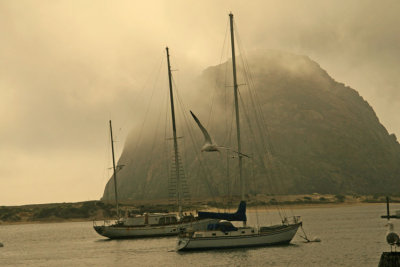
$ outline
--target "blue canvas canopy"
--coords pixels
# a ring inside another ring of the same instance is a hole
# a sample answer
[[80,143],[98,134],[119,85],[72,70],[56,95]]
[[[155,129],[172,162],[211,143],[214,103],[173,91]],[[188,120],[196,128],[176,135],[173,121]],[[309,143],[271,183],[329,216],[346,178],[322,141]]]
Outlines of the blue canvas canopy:
[[246,214],[246,203],[245,201],[241,201],[239,205],[238,210],[234,213],[228,213],[208,212],[198,212],[198,217],[200,218],[204,218],[217,219],[231,221],[247,221]]
[[226,222],[221,222],[213,224],[209,224],[206,229],[211,231],[214,230],[218,230],[223,232],[236,231],[239,229],[234,226],[233,226],[231,222],[228,222],[224,221]]

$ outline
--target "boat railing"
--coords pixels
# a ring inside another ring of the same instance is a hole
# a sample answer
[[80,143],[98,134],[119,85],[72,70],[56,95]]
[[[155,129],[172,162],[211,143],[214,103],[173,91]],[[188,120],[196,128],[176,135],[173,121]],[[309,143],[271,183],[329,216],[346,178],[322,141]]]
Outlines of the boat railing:
[[193,237],[194,232],[181,232],[177,235],[181,238],[187,238],[185,237],[189,238]]
[[93,220],[93,226],[109,226],[114,225],[119,221],[117,220]]
[[290,217],[285,217],[282,221],[283,224],[286,225],[292,224],[296,224],[300,222],[301,222],[301,216],[294,216]]
[[194,235],[194,231],[191,229],[189,229],[181,228],[178,235],[180,238],[184,238],[186,237],[190,238]]

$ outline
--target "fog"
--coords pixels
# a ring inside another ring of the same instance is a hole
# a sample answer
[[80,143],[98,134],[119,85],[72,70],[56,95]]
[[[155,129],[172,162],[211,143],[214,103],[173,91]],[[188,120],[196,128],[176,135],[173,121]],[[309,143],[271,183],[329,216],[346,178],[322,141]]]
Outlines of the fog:
[[277,49],[308,56],[320,64],[334,79],[355,89],[371,104],[380,120],[390,133],[400,134],[400,120],[396,112],[400,107],[400,64],[399,1],[374,1],[370,0],[348,1],[322,1],[314,0],[292,1],[211,1],[121,1],[66,1],[23,1],[1,0],[0,5],[0,130],[0,205],[15,205],[33,203],[81,201],[100,198],[110,174],[108,169],[111,165],[109,152],[108,120],[113,119],[117,144],[117,154],[121,153],[126,136],[141,118],[142,99],[148,98],[152,83],[151,78],[157,75],[160,64],[165,64],[165,46],[169,45],[176,81],[183,87],[206,68],[221,62],[221,51],[226,33],[229,12],[233,11],[242,43],[247,51],[258,49]]

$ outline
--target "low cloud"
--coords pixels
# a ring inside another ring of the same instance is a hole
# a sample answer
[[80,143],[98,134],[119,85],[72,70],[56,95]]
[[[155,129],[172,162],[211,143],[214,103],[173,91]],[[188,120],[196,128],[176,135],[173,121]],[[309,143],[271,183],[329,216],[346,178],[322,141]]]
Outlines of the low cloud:
[[[190,81],[208,66],[220,63],[229,10],[234,13],[241,43],[246,50],[272,48],[309,56],[320,64],[333,78],[354,88],[372,105],[381,121],[390,131],[400,135],[400,120],[396,114],[400,107],[398,88],[400,84],[398,59],[400,55],[400,37],[398,33],[400,1],[390,0],[377,2],[372,0],[323,2],[315,0],[282,2],[276,1],[176,1],[39,1],[1,1],[0,7],[0,123],[1,153],[0,181],[2,189],[0,203],[7,204],[59,201],[73,201],[100,198],[105,183],[99,175],[107,166],[99,152],[105,150],[107,145],[107,120],[114,119],[121,148],[130,129],[141,120],[153,84],[151,79],[158,75],[165,80],[165,73],[158,74],[161,64],[165,64],[164,46],[170,46],[175,77],[185,94],[190,98]],[[81,185],[81,190],[75,191],[77,181],[90,181]]]

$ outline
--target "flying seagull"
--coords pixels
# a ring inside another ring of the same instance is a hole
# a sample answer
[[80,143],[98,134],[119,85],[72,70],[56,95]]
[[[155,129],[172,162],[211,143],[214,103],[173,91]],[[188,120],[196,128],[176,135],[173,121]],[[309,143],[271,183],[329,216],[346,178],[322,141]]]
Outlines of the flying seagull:
[[[199,127],[203,134],[205,139],[203,147],[201,149],[202,152],[206,151],[207,152],[220,152],[220,148],[221,149],[231,150],[229,147],[220,146],[215,143],[212,139],[208,132],[204,127],[199,120],[194,114],[191,110],[190,112],[195,121]],[[233,152],[246,157],[250,157],[248,155],[232,150]]]

